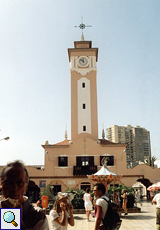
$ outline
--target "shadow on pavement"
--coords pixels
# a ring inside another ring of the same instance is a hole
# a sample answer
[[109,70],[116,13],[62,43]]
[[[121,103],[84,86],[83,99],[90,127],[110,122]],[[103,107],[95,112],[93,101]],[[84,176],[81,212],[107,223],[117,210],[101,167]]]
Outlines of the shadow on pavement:
[[147,211],[141,211],[141,213],[150,213]]
[[84,218],[83,217],[75,216],[74,215],[74,219],[79,220],[83,220]]
[[146,216],[139,214],[140,215],[132,216],[128,216],[130,215],[124,216],[120,216],[121,219],[129,219],[130,220],[135,219],[140,220],[141,219],[142,220],[151,219],[149,220],[157,218],[152,216],[147,216],[146,214]]

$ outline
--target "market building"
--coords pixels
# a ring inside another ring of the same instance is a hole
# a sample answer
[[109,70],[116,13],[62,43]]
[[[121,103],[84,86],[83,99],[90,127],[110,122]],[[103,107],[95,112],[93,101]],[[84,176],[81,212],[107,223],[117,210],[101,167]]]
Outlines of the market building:
[[[67,189],[71,188],[76,189],[83,189],[93,186],[93,182],[88,180],[87,175],[93,174],[100,170],[103,157],[107,157],[108,161],[107,165],[110,170],[116,174],[120,174],[123,175],[121,182],[127,186],[131,186],[138,181],[142,182],[146,187],[160,179],[160,169],[154,169],[144,164],[128,169],[126,159],[126,149],[127,145],[124,143],[115,143],[105,139],[104,130],[102,130],[102,137],[98,139],[97,90],[97,72],[98,48],[92,47],[92,41],[85,41],[82,35],[82,40],[74,42],[74,48],[68,48],[68,54],[70,67],[71,87],[71,138],[69,141],[66,130],[65,135],[65,139],[58,143],[50,143],[47,141],[42,146],[44,150],[44,166],[40,167],[27,166],[30,178],[30,188],[29,195],[34,196],[34,187],[37,195],[37,189],[44,190],[47,185],[52,185],[54,195],[59,191],[63,192]],[[2,170],[3,166],[0,167]]]

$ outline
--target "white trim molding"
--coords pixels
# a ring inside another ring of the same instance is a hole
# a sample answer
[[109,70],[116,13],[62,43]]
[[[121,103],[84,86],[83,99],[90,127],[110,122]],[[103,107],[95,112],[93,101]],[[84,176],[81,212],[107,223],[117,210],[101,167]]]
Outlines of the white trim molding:
[[83,68],[83,67],[78,66],[78,62],[79,56],[74,56],[72,57],[71,58],[70,67],[70,71],[75,71],[82,75],[83,76],[84,76],[93,70],[95,70],[93,71],[97,70],[96,63],[96,57],[94,56],[87,56],[88,61],[89,59],[89,64],[88,66]]

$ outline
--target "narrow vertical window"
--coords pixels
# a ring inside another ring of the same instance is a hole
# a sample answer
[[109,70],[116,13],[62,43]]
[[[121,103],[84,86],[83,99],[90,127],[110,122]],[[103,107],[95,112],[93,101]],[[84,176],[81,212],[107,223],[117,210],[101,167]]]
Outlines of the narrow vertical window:
[[86,131],[86,126],[83,126],[83,131]]
[[83,104],[83,109],[86,109],[86,104]]
[[82,88],[85,88],[85,83],[82,83]]

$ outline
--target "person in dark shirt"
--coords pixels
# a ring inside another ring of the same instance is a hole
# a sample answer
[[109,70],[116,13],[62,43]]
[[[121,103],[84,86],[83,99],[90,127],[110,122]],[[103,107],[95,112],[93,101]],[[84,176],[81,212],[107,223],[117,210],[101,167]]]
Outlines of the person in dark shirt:
[[21,161],[15,161],[6,165],[3,169],[1,173],[2,197],[1,195],[0,198],[0,208],[21,208],[21,229],[23,230],[27,229],[31,230],[49,230],[48,221],[43,211],[44,210],[36,210],[29,202],[28,197],[24,196],[26,192],[29,180],[28,172],[24,165]]

